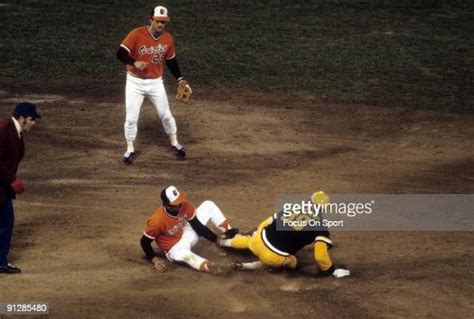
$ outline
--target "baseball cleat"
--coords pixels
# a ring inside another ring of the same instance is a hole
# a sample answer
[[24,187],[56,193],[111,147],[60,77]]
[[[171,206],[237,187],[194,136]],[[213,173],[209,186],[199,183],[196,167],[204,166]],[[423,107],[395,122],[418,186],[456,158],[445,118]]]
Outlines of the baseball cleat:
[[126,151],[123,157],[123,158],[122,162],[127,165],[128,165],[132,164],[135,156],[135,152],[127,151]]
[[181,144],[177,144],[173,146],[171,146],[174,151],[175,151],[178,158],[178,159],[183,160],[187,159],[186,158],[186,153],[183,146]]

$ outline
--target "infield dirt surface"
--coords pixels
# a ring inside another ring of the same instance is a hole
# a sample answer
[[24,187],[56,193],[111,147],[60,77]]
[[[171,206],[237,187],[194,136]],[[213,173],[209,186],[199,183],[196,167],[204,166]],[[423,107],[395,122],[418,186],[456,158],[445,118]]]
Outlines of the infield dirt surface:
[[[16,276],[0,276],[2,301],[41,301],[50,303],[50,317],[89,318],[406,318],[424,317],[467,318],[474,314],[473,255],[474,234],[457,232],[334,232],[332,238],[339,247],[331,251],[335,263],[352,270],[351,277],[340,279],[318,277],[311,249],[307,247],[297,255],[301,268],[294,273],[238,272],[215,276],[198,273],[184,266],[170,265],[166,273],[158,273],[144,260],[139,241],[147,218],[160,204],[159,193],[163,187],[171,184],[188,193],[195,206],[208,199],[216,201],[234,226],[249,231],[276,209],[276,197],[281,194],[305,194],[319,188],[331,193],[444,193],[472,193],[474,182],[472,139],[474,135],[472,115],[454,113],[363,105],[333,105],[322,102],[294,105],[288,102],[269,104],[234,99],[208,100],[197,91],[190,105],[179,105],[170,98],[178,126],[180,139],[188,153],[187,161],[177,161],[168,146],[168,140],[149,102],[144,103],[139,124],[138,157],[132,166],[124,166],[120,161],[124,151],[123,126],[124,112],[122,96],[105,96],[39,95],[29,95],[22,92],[1,92],[1,115],[7,115],[18,100],[35,101],[44,117],[26,138],[26,157],[17,174],[27,182],[27,191],[15,201],[16,219],[11,261],[23,269],[23,274]],[[202,238],[194,251],[223,265],[237,260],[252,260],[251,255],[221,250]]]

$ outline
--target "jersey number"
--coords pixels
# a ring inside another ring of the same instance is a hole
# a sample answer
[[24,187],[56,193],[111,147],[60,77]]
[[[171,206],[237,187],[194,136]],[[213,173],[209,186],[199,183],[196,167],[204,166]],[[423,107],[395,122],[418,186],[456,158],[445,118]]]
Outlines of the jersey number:
[[162,63],[163,59],[163,56],[158,53],[155,53],[153,57],[151,62],[154,63]]

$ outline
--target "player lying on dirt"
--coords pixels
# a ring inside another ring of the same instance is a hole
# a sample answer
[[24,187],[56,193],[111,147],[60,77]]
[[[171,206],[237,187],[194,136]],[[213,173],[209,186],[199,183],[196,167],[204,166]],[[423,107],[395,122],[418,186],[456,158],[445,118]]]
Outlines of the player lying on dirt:
[[[283,210],[269,217],[260,224],[255,232],[251,235],[246,235],[238,234],[231,238],[218,240],[218,244],[223,247],[231,247],[237,249],[249,249],[253,254],[259,258],[259,261],[242,263],[236,263],[236,268],[244,270],[252,270],[264,267],[277,268],[282,267],[288,269],[295,269],[297,266],[297,260],[295,254],[305,246],[314,243],[314,257],[316,262],[320,268],[323,275],[331,275],[337,278],[341,278],[350,275],[350,271],[345,269],[335,267],[330,258],[328,251],[333,245],[332,241],[329,238],[329,230],[325,227],[309,228],[309,226],[290,230],[282,230],[279,227],[287,217]],[[329,202],[328,195],[321,191],[312,194],[311,201],[315,204],[322,205]]]
[[[210,263],[202,257],[195,254],[191,250],[196,244],[200,236],[214,242],[221,238],[232,238],[239,231],[232,228],[220,209],[214,202],[208,200],[204,202],[196,209],[190,204],[185,193],[179,192],[175,186],[170,186],[162,190],[161,195],[162,205],[147,219],[147,225],[141,240],[141,247],[156,269],[163,272],[166,268],[166,263],[164,259],[156,256],[151,244],[154,241],[165,254],[167,259],[171,262],[184,262],[194,269],[203,272],[215,272]],[[205,226],[209,221],[222,233],[218,236]]]

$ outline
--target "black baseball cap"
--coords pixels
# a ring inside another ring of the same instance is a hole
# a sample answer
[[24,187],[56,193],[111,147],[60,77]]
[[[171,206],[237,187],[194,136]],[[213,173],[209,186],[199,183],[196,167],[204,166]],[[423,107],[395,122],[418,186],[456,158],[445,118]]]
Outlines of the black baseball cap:
[[32,103],[28,102],[22,102],[17,104],[14,110],[13,114],[15,118],[17,118],[21,116],[25,117],[30,117],[34,120],[35,120],[42,117],[36,110],[36,105]]

